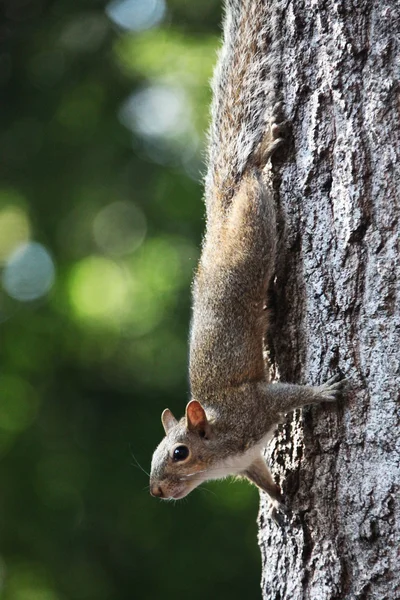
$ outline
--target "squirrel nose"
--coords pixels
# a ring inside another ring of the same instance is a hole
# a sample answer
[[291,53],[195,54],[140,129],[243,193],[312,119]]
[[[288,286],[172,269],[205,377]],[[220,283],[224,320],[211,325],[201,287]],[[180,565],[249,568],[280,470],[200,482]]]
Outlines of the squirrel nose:
[[163,498],[163,492],[160,486],[156,484],[153,484],[150,489],[151,496]]

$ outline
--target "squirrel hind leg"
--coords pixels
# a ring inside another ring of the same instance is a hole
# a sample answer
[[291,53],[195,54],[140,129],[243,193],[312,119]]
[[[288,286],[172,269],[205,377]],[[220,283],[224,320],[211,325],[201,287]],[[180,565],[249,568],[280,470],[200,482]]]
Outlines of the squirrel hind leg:
[[249,466],[243,474],[245,476],[253,483],[262,490],[266,492],[270,499],[271,503],[271,507],[269,512],[269,516],[280,525],[283,515],[287,516],[290,512],[284,502],[280,488],[273,479],[270,471],[264,459],[260,456]]
[[282,503],[277,506],[273,503],[268,511],[268,515],[270,519],[276,523],[279,527],[283,527],[285,523],[291,516],[291,511]]

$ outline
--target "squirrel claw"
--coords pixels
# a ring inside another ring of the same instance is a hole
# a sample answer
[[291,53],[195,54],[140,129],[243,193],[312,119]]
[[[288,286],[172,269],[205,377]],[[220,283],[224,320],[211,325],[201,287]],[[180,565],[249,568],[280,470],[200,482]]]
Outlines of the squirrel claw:
[[265,158],[266,160],[269,159],[276,150],[278,148],[285,142],[284,138],[280,137],[275,139],[274,139],[269,146]]
[[283,115],[284,111],[284,103],[283,101],[279,101],[274,104],[272,111],[272,121],[280,119]]
[[277,102],[273,108],[272,115],[269,121],[269,143],[265,153],[265,159],[269,159],[276,150],[279,147],[284,144],[288,126],[288,121],[284,120],[283,109],[284,106],[283,102]]
[[340,374],[337,374],[328,380],[322,385],[317,388],[317,393],[320,397],[322,401],[333,401],[337,400],[340,395],[347,384],[347,380]]
[[284,120],[283,109],[283,102],[277,102],[274,107],[271,116],[267,124],[267,131],[255,152],[254,157],[254,164],[262,169],[273,154],[280,146],[284,144],[286,135],[286,131],[288,123]]
[[270,127],[271,129],[271,136],[274,140],[278,139],[282,139],[286,136],[287,130],[289,123],[287,120],[279,122],[275,121],[272,122]]
[[281,501],[278,505],[272,504],[269,510],[268,515],[278,526],[282,527],[286,521],[290,518],[291,513],[290,509],[283,503]]

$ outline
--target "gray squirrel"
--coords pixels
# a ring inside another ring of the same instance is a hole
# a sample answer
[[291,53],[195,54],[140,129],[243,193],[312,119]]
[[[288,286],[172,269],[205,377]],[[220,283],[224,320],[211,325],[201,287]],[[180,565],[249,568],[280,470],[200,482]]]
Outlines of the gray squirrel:
[[193,309],[190,338],[189,372],[191,395],[184,417],[178,421],[168,408],[162,414],[162,422],[166,435],[153,454],[149,489],[152,495],[165,499],[181,499],[204,481],[234,475],[244,476],[268,494],[272,505],[271,516],[285,509],[280,489],[273,479],[262,452],[285,414],[305,405],[338,399],[343,383],[338,376],[317,387],[277,383],[269,384],[263,349],[268,313],[265,309],[266,294],[275,268],[277,237],[275,207],[272,189],[265,182],[263,170],[273,153],[283,142],[282,105],[278,103],[272,111],[272,118],[266,123],[267,72],[266,57],[265,4],[264,0],[227,0],[226,5],[223,46],[213,80],[213,100],[205,194],[207,225],[201,256],[193,284]]

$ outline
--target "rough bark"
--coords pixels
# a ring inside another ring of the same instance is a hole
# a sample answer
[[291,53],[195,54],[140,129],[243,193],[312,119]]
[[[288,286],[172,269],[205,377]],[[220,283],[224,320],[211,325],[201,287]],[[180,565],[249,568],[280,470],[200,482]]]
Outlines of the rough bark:
[[400,173],[399,126],[400,3],[392,0],[306,0],[269,3],[272,42],[271,51],[292,131],[290,148],[277,166],[275,176],[280,213],[281,249],[275,289],[275,324],[273,336],[273,358],[283,381],[314,384],[324,381],[331,372],[340,369],[350,381],[352,387],[340,405],[322,405],[291,416],[279,430],[269,450],[270,463],[294,513],[281,528],[267,518],[267,500],[262,496],[259,520],[263,567],[262,586],[265,600],[345,600],[362,599],[393,600],[400,597],[400,236]]

